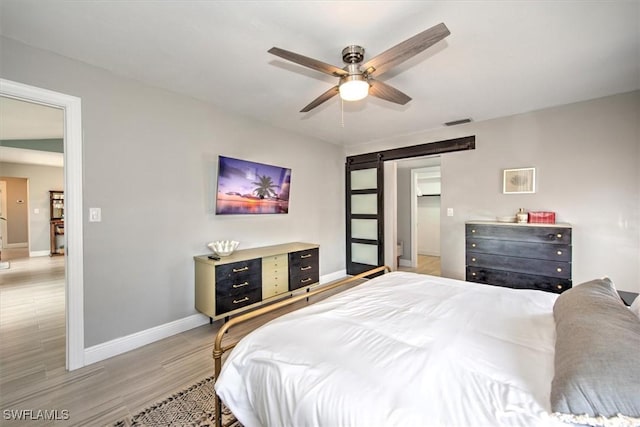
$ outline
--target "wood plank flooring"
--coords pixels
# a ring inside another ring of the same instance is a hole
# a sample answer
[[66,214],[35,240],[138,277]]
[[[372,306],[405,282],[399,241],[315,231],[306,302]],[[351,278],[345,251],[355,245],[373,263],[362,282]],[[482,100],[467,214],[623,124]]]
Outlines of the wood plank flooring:
[[[59,425],[70,426],[99,426],[108,425],[137,412],[213,373],[212,344],[220,323],[208,324],[109,359],[68,373],[65,368],[64,257],[17,258],[11,260],[10,270],[0,270],[0,424],[10,426],[26,425],[31,426]],[[58,411],[59,418],[68,410],[68,419],[53,421],[43,419],[24,421],[8,419],[9,411],[31,410],[36,416],[38,410]],[[272,318],[307,304],[303,301],[266,318],[233,328],[226,339],[234,342],[248,331]]]
[[414,272],[420,274],[425,274],[437,276],[441,276],[441,270],[440,257],[423,255],[418,255],[418,265],[416,268],[400,266],[397,270],[402,271]]

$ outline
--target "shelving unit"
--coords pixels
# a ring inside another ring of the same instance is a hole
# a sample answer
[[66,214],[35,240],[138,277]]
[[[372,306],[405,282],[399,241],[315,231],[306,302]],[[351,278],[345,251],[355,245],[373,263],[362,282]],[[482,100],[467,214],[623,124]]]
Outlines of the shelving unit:
[[50,256],[64,255],[65,251],[64,232],[64,192],[52,190],[50,191]]

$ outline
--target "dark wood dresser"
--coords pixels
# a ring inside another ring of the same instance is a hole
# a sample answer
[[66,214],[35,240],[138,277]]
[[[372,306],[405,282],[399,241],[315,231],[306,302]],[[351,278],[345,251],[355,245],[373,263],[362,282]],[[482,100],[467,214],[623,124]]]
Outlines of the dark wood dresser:
[[572,229],[570,224],[530,224],[504,223],[484,221],[470,221],[465,224],[466,230],[466,281],[515,288],[534,289],[560,293],[572,287],[571,271],[572,253],[571,241]]

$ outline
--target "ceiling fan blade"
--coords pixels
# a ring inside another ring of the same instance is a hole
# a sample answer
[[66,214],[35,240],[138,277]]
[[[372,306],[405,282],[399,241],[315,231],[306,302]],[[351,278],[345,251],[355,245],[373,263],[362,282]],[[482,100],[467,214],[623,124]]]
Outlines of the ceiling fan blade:
[[336,85],[322,94],[302,109],[300,112],[307,112],[318,106],[331,98],[339,93],[339,87]]
[[338,77],[349,74],[344,70],[342,69],[327,63],[282,49],[275,47],[273,47],[267,51],[272,54],[306,67],[331,75]]
[[368,74],[374,74],[378,76],[387,71],[391,68],[407,60],[448,36],[450,32],[444,23],[440,23],[402,42],[371,59],[360,68]]
[[404,105],[412,99],[412,98],[402,92],[387,84],[380,81],[370,79],[369,95],[371,95],[397,104]]

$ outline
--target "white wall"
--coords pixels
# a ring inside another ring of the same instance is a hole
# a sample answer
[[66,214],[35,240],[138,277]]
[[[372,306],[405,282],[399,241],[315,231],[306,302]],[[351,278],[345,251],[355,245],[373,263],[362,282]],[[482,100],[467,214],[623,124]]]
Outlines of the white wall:
[[[464,249],[464,222],[473,219],[493,219],[497,216],[514,214],[519,209],[556,211],[558,222],[570,222],[573,226],[573,279],[575,284],[606,275],[613,279],[618,289],[640,292],[640,197],[640,91],[628,93],[498,119],[439,129],[418,134],[347,148],[346,155],[352,155],[472,135],[476,136],[476,150],[441,155],[442,185],[442,211],[453,207],[454,217],[441,216],[441,251],[443,276],[463,279],[465,274]],[[538,188],[536,194],[504,195],[501,191],[502,169],[536,166]]]
[[[29,250],[31,254],[38,255],[50,252],[50,233],[49,220],[50,222],[49,190],[61,190],[63,187],[63,168],[50,166],[20,164],[14,163],[0,163],[0,176],[27,178],[28,182],[29,202],[28,200],[29,212],[28,216],[29,228]],[[37,209],[39,213],[35,213]]]
[[440,223],[441,205],[439,196],[424,196],[417,198],[417,246],[418,254],[423,255],[436,256],[440,256]]
[[[80,97],[82,101],[84,192],[84,248],[85,346],[91,346],[184,318],[194,313],[194,279],[193,256],[207,252],[206,243],[215,239],[232,238],[241,241],[240,249],[294,241],[314,242],[320,245],[320,274],[325,275],[344,270],[344,155],[340,147],[273,128],[266,124],[233,115],[199,101],[116,76],[106,71],[1,37],[0,53],[1,73],[3,78]],[[289,215],[217,216],[210,211],[218,154],[292,168]],[[87,223],[88,207],[101,207],[102,223]]]

